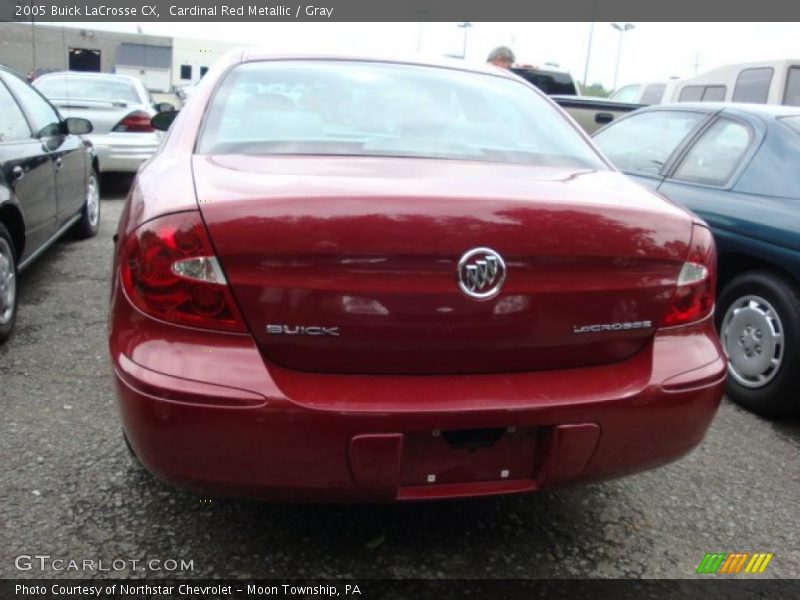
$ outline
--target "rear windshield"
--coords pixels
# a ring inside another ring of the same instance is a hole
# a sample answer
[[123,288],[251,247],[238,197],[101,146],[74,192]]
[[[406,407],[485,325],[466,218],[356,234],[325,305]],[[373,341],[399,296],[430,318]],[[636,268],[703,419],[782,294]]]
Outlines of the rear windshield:
[[113,101],[131,103],[142,103],[133,84],[125,80],[75,76],[50,76],[35,82],[35,86],[47,97],[53,99],[69,99]]
[[597,154],[551,104],[522,83],[499,77],[436,67],[342,61],[264,61],[239,65],[226,76],[211,102],[196,150],[201,154],[245,154],[393,156],[459,159],[607,169]]

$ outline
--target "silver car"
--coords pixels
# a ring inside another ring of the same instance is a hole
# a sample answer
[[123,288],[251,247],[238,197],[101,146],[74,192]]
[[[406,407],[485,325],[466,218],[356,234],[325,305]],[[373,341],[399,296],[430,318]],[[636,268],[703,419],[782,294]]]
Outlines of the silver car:
[[100,172],[118,171],[135,172],[141,164],[153,154],[159,145],[163,134],[153,129],[150,123],[151,117],[161,110],[169,110],[172,105],[155,105],[147,89],[139,79],[127,76],[101,73],[67,72],[58,72],[42,76],[33,83],[58,109],[64,117],[79,117],[87,119],[93,123],[93,132],[87,136],[96,149]]

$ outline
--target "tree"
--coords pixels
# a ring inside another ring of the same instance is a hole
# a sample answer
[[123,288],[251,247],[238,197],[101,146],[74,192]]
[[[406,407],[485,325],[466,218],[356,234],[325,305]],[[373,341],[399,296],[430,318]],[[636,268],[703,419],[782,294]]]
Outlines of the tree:
[[610,95],[611,91],[605,89],[601,83],[597,82],[583,88],[584,95],[597,97],[606,98]]

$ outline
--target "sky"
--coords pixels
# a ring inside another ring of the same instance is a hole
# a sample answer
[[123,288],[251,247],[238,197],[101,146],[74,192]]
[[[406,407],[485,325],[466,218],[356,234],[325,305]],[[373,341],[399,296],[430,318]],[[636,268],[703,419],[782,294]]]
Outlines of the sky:
[[[587,83],[601,82],[607,89],[612,88],[619,54],[618,88],[630,83],[688,77],[725,64],[784,58],[800,58],[800,23],[631,23],[635,27],[621,35],[610,23],[594,23]],[[235,42],[245,44],[256,43],[281,53],[302,51],[392,55],[396,54],[447,55],[462,56],[465,30],[456,23],[285,23],[263,22],[219,23],[97,23],[90,23],[73,23],[66,25],[85,29],[136,32],[140,29],[145,34]],[[520,63],[542,66],[551,63],[571,72],[577,80],[583,82],[592,23],[583,22],[560,23],[473,23],[466,30],[466,62],[482,63],[491,49],[499,45],[507,45],[513,49]]]

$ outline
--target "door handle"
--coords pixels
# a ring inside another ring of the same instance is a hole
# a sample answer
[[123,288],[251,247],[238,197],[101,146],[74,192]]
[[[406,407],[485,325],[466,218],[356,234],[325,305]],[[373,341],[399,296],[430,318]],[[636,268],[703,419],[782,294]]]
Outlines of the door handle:
[[12,168],[12,174],[15,180],[19,180],[23,178],[25,173],[22,167],[18,165]]
[[55,163],[56,169],[61,169],[63,165],[63,161],[61,157],[59,157],[55,159]]
[[597,113],[595,116],[595,122],[599,124],[606,124],[611,122],[614,118],[613,114],[609,113]]

